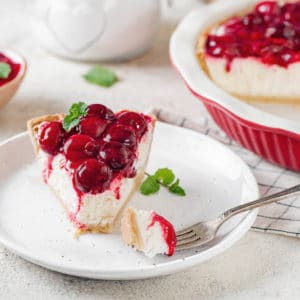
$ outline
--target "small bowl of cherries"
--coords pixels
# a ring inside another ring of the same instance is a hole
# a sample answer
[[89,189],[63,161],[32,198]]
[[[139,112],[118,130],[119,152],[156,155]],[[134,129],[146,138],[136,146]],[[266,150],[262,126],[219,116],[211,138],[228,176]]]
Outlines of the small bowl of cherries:
[[26,72],[26,61],[21,55],[14,51],[5,49],[0,49],[0,108],[1,108],[8,103],[15,93],[20,85],[24,76]]

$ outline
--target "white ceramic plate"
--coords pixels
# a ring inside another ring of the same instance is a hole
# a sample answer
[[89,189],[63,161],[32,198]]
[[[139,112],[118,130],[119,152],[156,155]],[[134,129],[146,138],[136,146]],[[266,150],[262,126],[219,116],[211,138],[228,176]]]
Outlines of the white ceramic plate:
[[[177,272],[204,261],[225,250],[245,234],[255,220],[256,211],[241,215],[224,224],[219,233],[216,241],[209,246],[176,253],[173,257],[160,256],[150,259],[126,246],[121,241],[119,231],[112,234],[85,234],[74,240],[74,229],[67,219],[60,204],[42,181],[40,168],[35,161],[28,133],[22,133],[1,144],[0,149],[0,242],[9,249],[24,258],[34,263],[59,272],[85,277],[103,279],[135,279],[152,277]],[[181,229],[198,221],[213,218],[229,207],[255,199],[258,195],[257,183],[246,164],[223,145],[193,131],[174,126],[158,123],[148,169],[152,173],[156,168],[168,166],[173,169],[186,190],[187,197],[179,197],[162,190],[157,196],[146,197],[136,193],[131,205],[140,208],[153,209],[173,222],[176,229]]]

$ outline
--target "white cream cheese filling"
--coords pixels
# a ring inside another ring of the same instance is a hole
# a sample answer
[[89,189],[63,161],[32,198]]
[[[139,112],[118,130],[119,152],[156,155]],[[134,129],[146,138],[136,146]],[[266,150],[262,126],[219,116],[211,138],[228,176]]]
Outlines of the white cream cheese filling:
[[250,97],[281,98],[300,98],[300,62],[292,63],[286,68],[276,65],[267,65],[254,58],[236,58],[231,62],[230,71],[226,71],[226,58],[216,58],[206,55],[206,63],[209,74],[213,81],[226,91],[233,94],[241,96]]
[[[63,154],[59,154],[54,157],[51,164],[52,168],[46,183],[53,189],[55,193],[61,200],[69,215],[75,215],[75,219],[82,224],[88,226],[93,226],[97,225],[104,226],[113,222],[119,211],[123,206],[131,192],[136,188],[136,178],[144,172],[144,168],[147,162],[152,140],[153,130],[153,124],[149,122],[147,131],[144,135],[137,148],[137,157],[134,166],[137,171],[137,175],[133,178],[124,178],[113,180],[110,186],[110,188],[102,193],[97,194],[85,193],[80,200],[73,186],[72,177],[64,167],[66,160],[65,156]],[[49,156],[44,152],[40,150],[39,156],[39,160],[47,169]],[[115,189],[119,189],[120,198],[116,199]],[[81,201],[80,206],[78,211],[79,201]]]

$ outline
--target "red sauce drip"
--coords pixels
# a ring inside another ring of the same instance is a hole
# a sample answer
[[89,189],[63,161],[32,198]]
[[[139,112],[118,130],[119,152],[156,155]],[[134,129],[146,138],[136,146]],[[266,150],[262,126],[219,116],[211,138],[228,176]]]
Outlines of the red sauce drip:
[[45,183],[47,183],[50,176],[53,170],[52,164],[54,157],[54,156],[49,155],[47,158],[46,164],[43,170],[43,179]]
[[258,59],[265,64],[270,65],[276,65],[287,68],[291,64],[300,61],[300,1],[290,3],[286,3],[280,6],[277,2],[271,1],[264,1],[259,3],[254,7],[253,11],[241,17],[234,17],[224,23],[222,28],[224,32],[220,34],[208,34],[205,47],[206,54],[218,58],[225,58],[227,62],[225,70],[230,71],[232,61],[236,58],[245,58],[250,57]]
[[153,212],[152,215],[152,221],[148,228],[152,226],[157,222],[159,223],[163,232],[163,235],[164,239],[168,246],[168,253],[165,253],[169,256],[172,256],[174,253],[177,241],[176,238],[176,234],[173,226],[171,223],[161,216]]
[[11,71],[8,77],[4,79],[0,79],[0,86],[2,86],[12,80],[16,77],[20,70],[21,66],[20,64],[14,62],[13,60],[6,56],[2,53],[0,53],[0,62],[9,64],[11,68]]
[[121,196],[120,193],[120,186],[118,186],[115,190],[115,196],[117,200],[119,200]]
[[70,216],[69,217],[70,219],[73,223],[78,229],[86,229],[86,226],[78,221],[76,217],[76,213],[72,213],[68,215]]
[[143,116],[147,123],[152,123],[153,122],[153,118],[151,116],[143,114],[140,114]]
[[77,205],[76,211],[74,215],[75,218],[76,215],[79,211],[81,207],[82,203],[83,192],[78,189],[75,183],[75,178],[76,177],[72,176],[72,181],[73,187],[77,195],[78,202]]

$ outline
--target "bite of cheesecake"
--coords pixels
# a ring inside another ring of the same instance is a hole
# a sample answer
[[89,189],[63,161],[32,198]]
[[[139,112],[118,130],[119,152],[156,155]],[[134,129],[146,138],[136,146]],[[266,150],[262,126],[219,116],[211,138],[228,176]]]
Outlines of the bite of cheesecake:
[[170,256],[174,254],[176,243],[176,234],[173,225],[167,220],[153,211],[140,210],[132,208],[127,208],[121,220],[121,226],[122,236],[124,243],[144,253],[149,257],[153,257],[158,254],[164,254]]

